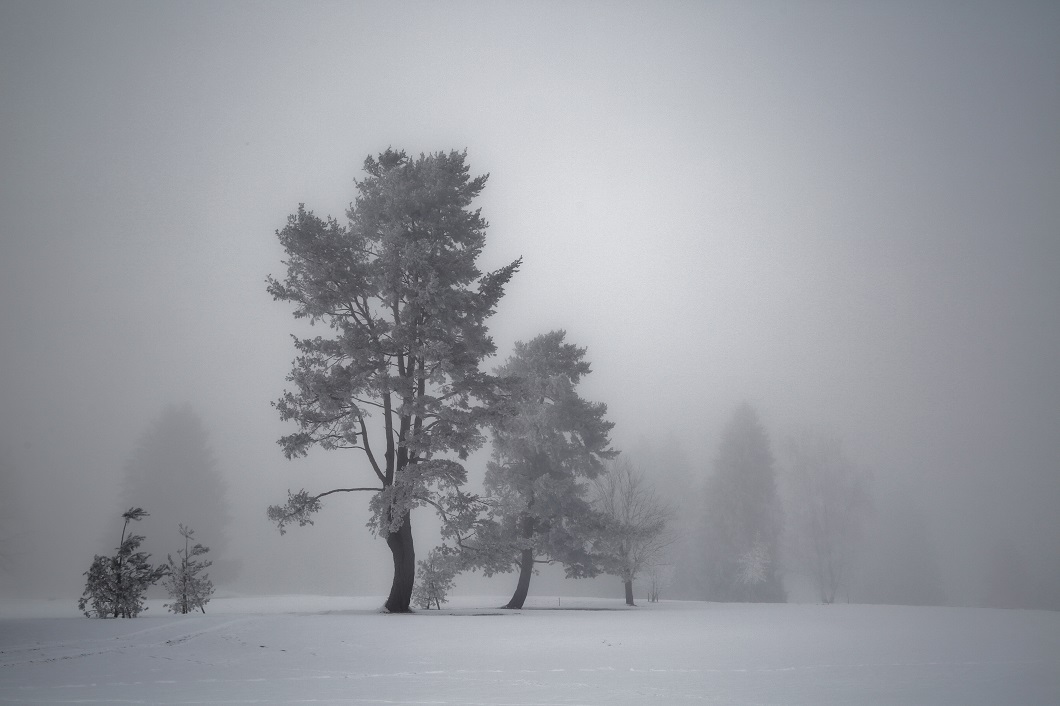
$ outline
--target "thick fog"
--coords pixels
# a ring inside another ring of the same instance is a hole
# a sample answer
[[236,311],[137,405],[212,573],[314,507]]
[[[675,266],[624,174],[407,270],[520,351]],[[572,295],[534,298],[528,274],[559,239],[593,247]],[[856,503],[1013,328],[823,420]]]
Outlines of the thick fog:
[[[929,581],[941,602],[981,605],[992,592],[1027,591],[1036,603],[1060,608],[1060,6],[1048,3],[356,3],[334,4],[5,2],[0,7],[0,585],[3,593],[77,598],[93,554],[112,552],[121,531],[120,513],[135,501],[153,515],[140,526],[157,558],[178,548],[177,524],[195,498],[226,503],[200,522],[199,539],[218,548],[215,569],[222,591],[386,594],[390,554],[367,530],[367,496],[329,498],[315,525],[279,534],[264,509],[302,487],[314,491],[369,480],[364,460],[353,452],[313,450],[306,459],[287,461],[275,441],[290,430],[269,405],[284,389],[300,324],[265,292],[265,276],[283,273],[276,231],[299,205],[342,218],[365,157],[392,147],[414,153],[466,148],[472,172],[491,174],[478,205],[490,224],[482,270],[525,258],[490,325],[501,363],[516,342],[561,327],[593,364],[582,395],[607,404],[615,446],[644,468],[668,497],[700,498],[727,419],[745,401],[762,417],[782,476],[787,441],[808,427],[841,440],[847,457],[871,475],[875,509],[855,600],[898,600],[906,581]],[[191,474],[151,501],[134,499],[137,461],[167,415],[190,415],[185,438],[211,469],[207,480]],[[620,591],[617,578],[560,587],[549,577],[531,592]],[[423,555],[436,540],[429,511],[417,510],[417,543]],[[464,578],[464,589],[510,592],[515,576],[483,584]],[[480,482],[486,451],[468,462],[473,486]],[[791,598],[812,600],[792,583]]]

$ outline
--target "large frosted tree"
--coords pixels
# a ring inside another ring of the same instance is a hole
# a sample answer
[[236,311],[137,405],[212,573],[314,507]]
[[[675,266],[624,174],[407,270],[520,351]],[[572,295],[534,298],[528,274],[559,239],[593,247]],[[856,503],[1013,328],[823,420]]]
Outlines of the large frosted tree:
[[778,497],[773,458],[767,433],[753,407],[744,403],[735,410],[722,435],[712,475],[707,482],[704,514],[705,596],[708,600],[766,602],[785,601],[785,596],[779,562],[779,545],[782,526],[782,516]]
[[527,595],[536,563],[560,562],[570,577],[592,576],[600,571],[599,557],[592,553],[592,544],[601,524],[590,506],[588,483],[604,469],[604,462],[616,454],[610,447],[609,434],[613,424],[605,419],[606,405],[584,400],[576,389],[581,379],[591,371],[584,349],[565,341],[565,331],[554,331],[515,345],[515,352],[497,372],[511,381],[507,414],[495,423],[492,436],[493,452],[485,477],[485,503],[492,509],[488,520],[478,524],[476,534],[464,547],[470,562],[490,573],[518,570],[518,585],[506,608],[522,608]]
[[287,458],[303,456],[313,447],[357,450],[371,485],[290,494],[286,505],[269,507],[269,515],[282,530],[289,523],[308,524],[326,494],[360,491],[373,492],[371,528],[386,540],[393,557],[394,577],[385,608],[392,613],[409,611],[416,566],[410,511],[425,503],[444,506],[447,498],[458,494],[467,474],[453,456],[463,458],[484,441],[479,427],[487,421],[496,398],[497,379],[479,370],[480,361],[496,352],[486,325],[520,261],[483,275],[475,265],[484,245],[487,223],[471,204],[486,184],[487,176],[470,177],[463,152],[435,153],[414,158],[390,149],[363,162],[367,178],[356,183],[356,198],[347,211],[347,225],[318,217],[301,206],[277,234],[286,254],[284,279],[269,278],[268,291],[275,299],[295,304],[294,317],[326,325],[326,335],[294,339],[298,353],[288,380],[292,385],[275,404],[283,420],[295,421],[298,430],[279,439]]

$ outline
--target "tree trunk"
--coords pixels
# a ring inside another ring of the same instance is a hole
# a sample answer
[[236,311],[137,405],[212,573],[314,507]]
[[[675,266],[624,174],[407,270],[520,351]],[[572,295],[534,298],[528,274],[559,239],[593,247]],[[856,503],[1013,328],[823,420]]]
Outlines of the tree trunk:
[[633,590],[633,584],[632,580],[625,580],[624,582],[626,605],[631,606],[635,605],[634,601]]
[[[508,604],[503,608],[512,609],[522,609],[527,596],[534,565],[533,549],[527,548],[522,550],[519,579],[515,592]],[[534,517],[526,513],[523,518],[523,537],[528,541],[533,538],[534,528]]]
[[415,575],[415,554],[409,513],[406,513],[398,530],[388,535],[386,541],[392,553],[394,565],[394,575],[390,594],[384,606],[389,613],[404,613],[411,612],[410,607]]
[[519,580],[515,591],[509,603],[503,607],[509,609],[522,609],[527,596],[534,565],[533,553],[531,549],[523,549],[521,558]]

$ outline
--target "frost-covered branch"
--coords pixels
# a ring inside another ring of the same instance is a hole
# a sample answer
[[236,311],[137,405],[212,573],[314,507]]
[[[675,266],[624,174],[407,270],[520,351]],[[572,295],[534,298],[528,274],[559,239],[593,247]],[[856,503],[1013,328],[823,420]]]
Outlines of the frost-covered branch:
[[281,535],[286,534],[286,525],[296,521],[300,527],[314,524],[311,516],[322,508],[320,499],[330,494],[352,492],[380,492],[384,488],[366,487],[356,488],[337,488],[312,496],[302,489],[297,493],[288,492],[288,499],[286,505],[272,505],[267,508],[267,515],[269,520],[276,523]]

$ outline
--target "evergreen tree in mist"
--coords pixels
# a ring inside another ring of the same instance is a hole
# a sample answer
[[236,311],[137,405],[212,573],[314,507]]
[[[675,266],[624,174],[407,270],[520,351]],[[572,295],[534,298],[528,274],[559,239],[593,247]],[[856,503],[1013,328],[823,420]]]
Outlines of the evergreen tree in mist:
[[536,564],[560,562],[569,578],[593,576],[601,571],[600,557],[593,554],[591,544],[603,525],[590,506],[589,483],[604,470],[604,462],[617,454],[609,447],[612,423],[605,419],[607,405],[587,401],[578,394],[577,385],[591,371],[584,349],[565,341],[565,332],[560,330],[537,336],[529,342],[516,342],[514,354],[496,372],[510,381],[509,412],[495,423],[492,436],[493,451],[484,480],[484,502],[490,507],[489,518],[477,524],[474,536],[462,544],[468,561],[488,574],[518,570],[517,586],[506,608],[522,608]]
[[96,555],[89,570],[84,574],[87,578],[84,592],[77,605],[86,617],[113,618],[134,618],[145,609],[145,595],[147,588],[166,575],[166,565],[152,566],[149,561],[151,555],[139,549],[145,536],[129,533],[129,522],[138,521],[149,515],[141,507],[128,509],[122,516],[124,520],[120,543],[114,556]]
[[289,492],[286,504],[269,506],[267,514],[283,533],[288,524],[308,525],[328,494],[371,492],[372,532],[385,539],[393,560],[393,579],[385,607],[389,613],[409,612],[416,569],[411,513],[416,506],[432,505],[441,511],[452,502],[461,503],[466,471],[458,461],[485,442],[480,429],[489,423],[498,391],[497,379],[480,371],[480,363],[496,352],[486,326],[520,260],[483,274],[477,262],[485,243],[487,222],[472,204],[484,188],[488,175],[470,177],[465,153],[453,151],[413,157],[391,149],[364,161],[365,179],[356,183],[357,198],[347,211],[347,224],[318,217],[301,206],[277,235],[286,254],[284,279],[268,279],[268,290],[274,299],[294,305],[294,317],[326,328],[324,335],[294,340],[298,352],[287,379],[291,386],[275,404],[282,420],[296,423],[298,429],[278,440],[287,458],[306,456],[311,448],[356,450],[369,485],[359,482],[318,492]]
[[171,554],[167,557],[168,573],[163,582],[171,601],[166,607],[173,613],[186,614],[197,608],[205,614],[205,607],[214,591],[214,586],[205,570],[212,565],[212,561],[202,558],[209,552],[209,548],[199,543],[191,544],[195,531],[181,524],[178,531],[184,540],[184,547],[178,550],[178,559],[174,560]]
[[703,513],[702,538],[704,569],[702,596],[709,601],[783,602],[786,597],[779,560],[782,516],[769,437],[754,408],[746,403],[737,408],[722,434],[712,476],[708,479]]
[[221,570],[216,572],[221,580],[234,574],[238,561],[227,553],[226,529],[231,519],[225,484],[210,446],[209,434],[202,420],[189,405],[171,405],[166,407],[141,435],[125,468],[121,497],[125,506],[134,505],[152,508],[150,519],[144,521],[145,547],[155,554],[163,556],[167,553],[165,537],[178,525],[193,527],[210,541],[213,556]]

